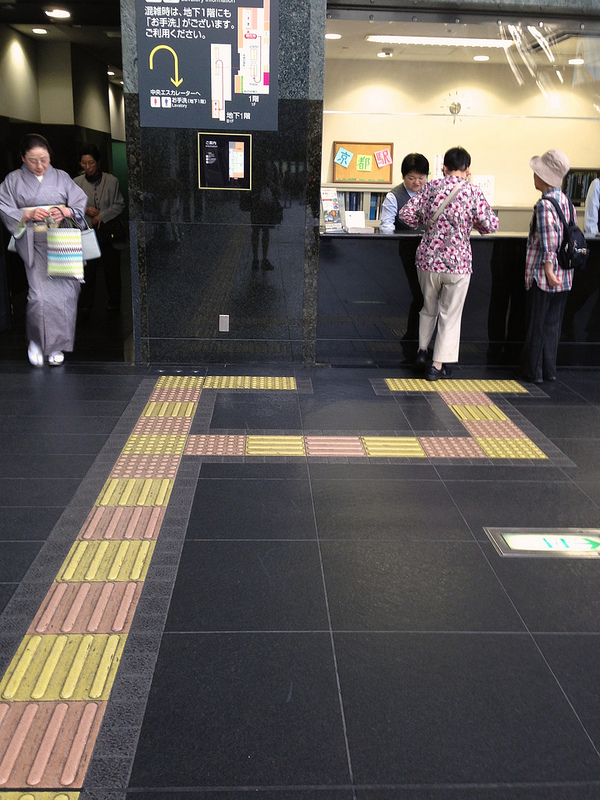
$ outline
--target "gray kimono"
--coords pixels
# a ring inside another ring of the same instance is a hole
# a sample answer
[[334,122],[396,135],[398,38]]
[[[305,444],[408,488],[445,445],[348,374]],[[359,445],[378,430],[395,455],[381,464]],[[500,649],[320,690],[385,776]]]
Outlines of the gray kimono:
[[[50,279],[47,274],[47,248],[45,231],[34,231],[33,222],[27,222],[25,233],[16,240],[16,248],[24,263],[29,286],[26,324],[28,341],[35,341],[42,349],[45,356],[57,351],[73,351],[77,309],[80,286],[76,279]],[[0,218],[8,230],[13,234],[18,231],[24,208],[39,206],[65,205],[84,215],[87,201],[85,194],[64,171],[58,170],[49,165],[41,181],[23,164],[21,168],[9,173],[0,187]]]

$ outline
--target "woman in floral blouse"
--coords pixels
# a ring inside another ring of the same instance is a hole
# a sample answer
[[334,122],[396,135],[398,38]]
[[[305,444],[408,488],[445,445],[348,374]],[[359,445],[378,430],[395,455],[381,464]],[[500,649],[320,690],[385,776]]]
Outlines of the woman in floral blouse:
[[472,272],[472,258],[470,235],[473,228],[483,234],[497,231],[498,220],[480,189],[467,181],[470,171],[471,157],[463,147],[453,147],[444,156],[444,177],[430,182],[399,211],[398,217],[412,228],[424,225],[426,229],[417,252],[416,265],[424,302],[419,318],[419,350],[414,364],[420,368],[426,367],[428,348],[437,327],[432,363],[427,367],[426,378],[431,381],[451,375],[451,370],[445,365],[458,361],[462,312]]

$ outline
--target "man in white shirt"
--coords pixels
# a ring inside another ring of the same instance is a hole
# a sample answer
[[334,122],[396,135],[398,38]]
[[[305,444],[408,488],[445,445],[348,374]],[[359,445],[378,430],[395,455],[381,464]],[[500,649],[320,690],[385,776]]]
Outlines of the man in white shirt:
[[411,293],[411,301],[408,315],[406,332],[402,338],[402,348],[405,358],[412,363],[416,354],[418,346],[419,314],[423,304],[423,298],[418,281],[415,262],[416,252],[420,239],[415,233],[421,233],[422,229],[413,230],[398,218],[398,212],[427,182],[429,171],[429,163],[426,157],[419,153],[411,153],[404,158],[401,165],[403,182],[386,194],[382,207],[380,234],[389,235],[396,233],[410,232],[412,235],[399,240],[399,253]]
[[591,184],[587,194],[585,208],[585,233],[598,235],[599,229],[600,199],[600,178],[596,178]]

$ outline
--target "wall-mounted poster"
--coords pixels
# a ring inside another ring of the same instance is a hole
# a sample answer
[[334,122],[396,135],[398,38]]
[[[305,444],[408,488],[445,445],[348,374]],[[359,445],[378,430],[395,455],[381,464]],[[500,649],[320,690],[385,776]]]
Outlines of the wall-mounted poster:
[[278,0],[136,0],[140,119],[141,126],[181,128],[199,127],[218,130],[277,130],[278,116]]
[[364,183],[391,184],[392,180],[393,152],[393,143],[374,143],[334,142],[333,159],[333,183]]
[[251,153],[252,137],[248,134],[227,134],[198,132],[198,170],[199,188],[206,189],[224,189],[247,190],[252,189],[251,174]]

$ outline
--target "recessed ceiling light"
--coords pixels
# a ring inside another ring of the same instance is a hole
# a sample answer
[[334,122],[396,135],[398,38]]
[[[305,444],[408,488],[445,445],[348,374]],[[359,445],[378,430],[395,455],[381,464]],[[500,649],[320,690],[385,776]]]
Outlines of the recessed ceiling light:
[[383,49],[383,50],[377,53],[377,56],[381,58],[388,58],[392,57],[393,53],[394,52],[390,49]]
[[49,17],[55,19],[64,19],[68,18],[72,15],[68,10],[64,9],[56,8],[49,8],[46,10],[45,8],[45,14]]
[[573,58],[568,61],[569,65],[578,66],[583,65],[585,62],[583,58]]
[[331,33],[329,33],[325,35],[326,40],[327,39],[334,40],[342,38],[341,34]]
[[32,28],[32,33],[40,35],[44,35],[48,33],[48,31],[46,29],[42,28],[34,28],[33,30]]
[[489,56],[485,55],[479,55],[473,57],[473,60],[477,62],[485,62],[489,61]]
[[409,36],[396,36],[368,35],[365,40],[385,44],[427,45],[434,46],[463,47],[481,47],[507,49],[513,45],[512,40],[471,38],[451,37],[431,37]]
[[107,75],[110,76],[114,76],[115,74],[115,72],[110,70],[108,72],[107,70]]

